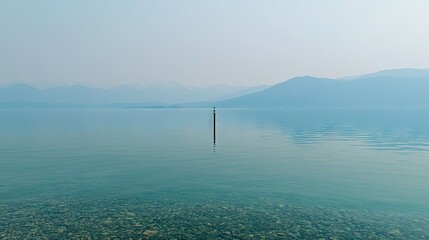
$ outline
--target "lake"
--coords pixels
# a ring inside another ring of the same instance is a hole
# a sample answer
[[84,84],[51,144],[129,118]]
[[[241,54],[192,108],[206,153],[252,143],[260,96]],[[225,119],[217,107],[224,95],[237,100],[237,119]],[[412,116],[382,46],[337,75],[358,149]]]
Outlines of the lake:
[[1,109],[0,114],[0,239],[384,239],[429,239],[429,110],[291,110],[269,109],[217,109],[216,142],[213,142],[212,109]]

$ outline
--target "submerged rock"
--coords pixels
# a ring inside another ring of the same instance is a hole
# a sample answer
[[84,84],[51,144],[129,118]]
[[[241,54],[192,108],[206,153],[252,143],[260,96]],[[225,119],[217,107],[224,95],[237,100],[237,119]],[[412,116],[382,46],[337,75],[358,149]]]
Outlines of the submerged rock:
[[131,212],[127,212],[126,215],[127,216],[131,218],[135,217],[137,215]]
[[147,231],[143,232],[143,235],[146,237],[151,237],[157,234],[159,232],[156,230],[145,230]]
[[400,230],[396,229],[389,231],[388,234],[393,235],[401,235],[401,234]]

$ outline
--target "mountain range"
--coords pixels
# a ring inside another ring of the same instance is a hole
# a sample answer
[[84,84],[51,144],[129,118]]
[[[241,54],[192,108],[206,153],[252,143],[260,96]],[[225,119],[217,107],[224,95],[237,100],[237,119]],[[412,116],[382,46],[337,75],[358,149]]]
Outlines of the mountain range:
[[216,85],[207,87],[193,88],[187,87],[175,82],[159,83],[154,83],[147,85],[123,85],[107,89],[85,87],[80,85],[59,87],[46,89],[38,89],[29,85],[21,84],[0,88],[0,107],[120,107],[199,107],[260,108],[315,108],[319,109],[328,108],[429,108],[429,69],[407,69],[384,70],[374,73],[338,79],[319,78],[308,76],[292,78],[273,86],[243,87],[234,87],[226,85]]
[[19,84],[0,87],[0,106],[7,107],[65,107],[69,106],[80,107],[96,106],[111,107],[163,107],[187,102],[206,101],[216,101],[239,96],[259,91],[267,87],[266,86],[250,87],[222,85],[216,85],[205,87],[187,87],[175,82],[156,82],[145,85],[122,85],[107,89],[89,87],[78,85],[57,87],[45,89],[39,89],[27,84]]
[[396,69],[394,70],[387,70],[365,75],[340,79],[319,78],[307,76],[303,77],[296,77],[261,91],[246,95],[217,102],[213,104],[219,107],[240,107],[263,108],[429,108],[429,69]]

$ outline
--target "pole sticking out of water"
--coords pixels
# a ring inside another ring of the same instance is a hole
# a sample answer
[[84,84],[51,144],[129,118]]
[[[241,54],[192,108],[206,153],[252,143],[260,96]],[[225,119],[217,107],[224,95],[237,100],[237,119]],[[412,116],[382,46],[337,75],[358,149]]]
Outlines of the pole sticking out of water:
[[213,111],[213,143],[217,142],[216,141],[216,111],[214,106]]

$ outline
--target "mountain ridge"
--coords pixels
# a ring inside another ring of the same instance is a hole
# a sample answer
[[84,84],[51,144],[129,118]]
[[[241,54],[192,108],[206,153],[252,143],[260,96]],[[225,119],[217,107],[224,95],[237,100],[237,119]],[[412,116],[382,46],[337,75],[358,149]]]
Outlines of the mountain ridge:
[[255,87],[249,87],[222,85],[217,85],[205,87],[187,87],[178,83],[173,84],[170,82],[167,84],[161,83],[142,86],[122,85],[105,89],[80,85],[59,86],[55,87],[42,89],[34,87],[28,84],[19,84],[4,86],[0,86],[0,102],[2,106],[25,106],[23,105],[33,106],[38,105],[43,106],[52,105],[59,106],[62,104],[67,105],[110,106],[115,105],[146,106],[156,103],[156,106],[169,106],[169,105],[195,101],[215,101],[228,98],[232,96],[239,96],[262,89],[263,86]]
[[[319,78],[309,76],[297,77],[288,80],[275,85],[262,91],[226,100],[212,103],[218,107],[238,107],[261,108],[429,108],[429,94],[427,94],[429,87],[429,69],[398,69],[396,70],[386,70],[364,75],[350,79],[341,79]],[[407,74],[411,74],[409,78]]]
[[272,86],[261,86],[245,88],[220,85],[203,88],[189,88],[178,83],[154,84],[143,86],[123,85],[106,89],[88,87],[80,85],[62,86],[46,89],[39,89],[27,84],[18,84],[0,88],[0,106],[4,107],[11,106],[59,106],[63,104],[70,106],[137,107],[209,107],[213,106],[231,108],[357,108],[429,108],[429,69],[418,69],[405,68],[384,70],[355,77],[335,79],[307,76],[295,77]]

